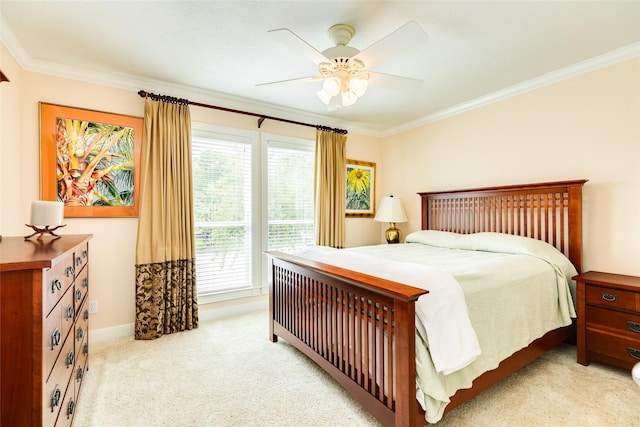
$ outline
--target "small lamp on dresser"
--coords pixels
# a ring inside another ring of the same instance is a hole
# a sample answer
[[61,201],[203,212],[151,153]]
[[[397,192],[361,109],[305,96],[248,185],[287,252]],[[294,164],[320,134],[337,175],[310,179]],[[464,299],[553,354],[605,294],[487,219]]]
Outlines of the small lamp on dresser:
[[379,206],[376,214],[374,220],[380,222],[390,222],[390,228],[386,230],[385,235],[386,241],[389,243],[399,243],[401,238],[401,231],[396,227],[396,223],[407,222],[407,218],[400,198],[391,195],[383,198]]
[[55,201],[42,201],[38,200],[32,202],[31,213],[31,220],[30,224],[24,224],[28,227],[32,228],[34,232],[30,236],[25,236],[25,240],[37,235],[38,235],[37,239],[42,240],[44,235],[48,234],[54,236],[54,238],[60,238],[60,236],[54,233],[54,231],[67,225],[62,223],[64,215],[64,203]]

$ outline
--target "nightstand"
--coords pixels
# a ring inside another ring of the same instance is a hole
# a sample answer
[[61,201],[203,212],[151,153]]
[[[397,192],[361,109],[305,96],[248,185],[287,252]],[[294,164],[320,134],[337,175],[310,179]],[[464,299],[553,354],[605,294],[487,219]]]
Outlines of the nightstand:
[[576,282],[577,308],[577,362],[584,366],[593,361],[630,369],[640,361],[640,277],[598,272],[587,272],[573,277]]

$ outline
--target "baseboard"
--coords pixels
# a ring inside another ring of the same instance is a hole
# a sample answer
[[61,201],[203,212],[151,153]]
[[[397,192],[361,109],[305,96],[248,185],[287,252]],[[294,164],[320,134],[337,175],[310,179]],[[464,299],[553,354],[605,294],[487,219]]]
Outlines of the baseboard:
[[[266,296],[256,299],[252,299],[249,301],[238,301],[231,303],[227,302],[225,305],[217,304],[207,304],[200,307],[199,316],[199,321],[209,321],[245,314],[252,312],[268,309],[268,300]],[[90,329],[90,339],[91,343],[97,343],[107,341],[114,339],[130,337],[134,336],[134,323],[130,323],[111,327],[98,329]]]

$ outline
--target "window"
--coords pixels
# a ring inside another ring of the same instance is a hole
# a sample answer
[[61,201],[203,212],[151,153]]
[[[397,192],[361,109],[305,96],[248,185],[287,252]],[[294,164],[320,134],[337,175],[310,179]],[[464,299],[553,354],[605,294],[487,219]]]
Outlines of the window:
[[268,250],[277,250],[285,252],[291,252],[314,244],[314,193],[313,189],[314,171],[314,156],[313,145],[307,144],[286,144],[279,141],[267,141],[267,203],[268,207],[267,246]]
[[266,267],[262,266],[264,250],[292,251],[313,243],[314,236],[313,213],[313,184],[314,142],[194,123],[192,142],[197,287],[201,303],[261,294],[266,283]]

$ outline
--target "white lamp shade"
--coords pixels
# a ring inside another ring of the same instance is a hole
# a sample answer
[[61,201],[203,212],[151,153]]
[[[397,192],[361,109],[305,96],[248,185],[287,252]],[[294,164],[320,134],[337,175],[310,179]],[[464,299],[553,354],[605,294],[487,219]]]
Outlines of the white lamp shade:
[[363,96],[367,89],[368,85],[368,81],[364,78],[359,77],[355,77],[350,80],[349,85],[350,90],[359,98],[359,97]]
[[48,201],[32,201],[31,212],[31,225],[40,226],[42,227],[47,226],[53,227],[62,225],[64,212],[64,202]]
[[332,96],[327,93],[326,92],[324,89],[322,89],[316,93],[317,95],[325,105],[329,105],[329,104],[331,100]]
[[346,91],[348,92],[342,92],[341,97],[342,95],[342,105],[346,107],[347,106],[353,105],[357,100],[358,99],[356,95],[351,91]]
[[392,196],[387,196],[382,199],[376,214],[374,220],[381,222],[398,223],[407,222],[407,218],[400,198]]
[[340,93],[341,85],[341,80],[335,77],[331,77],[324,80],[323,87],[324,90],[328,95],[333,96],[337,95]]

